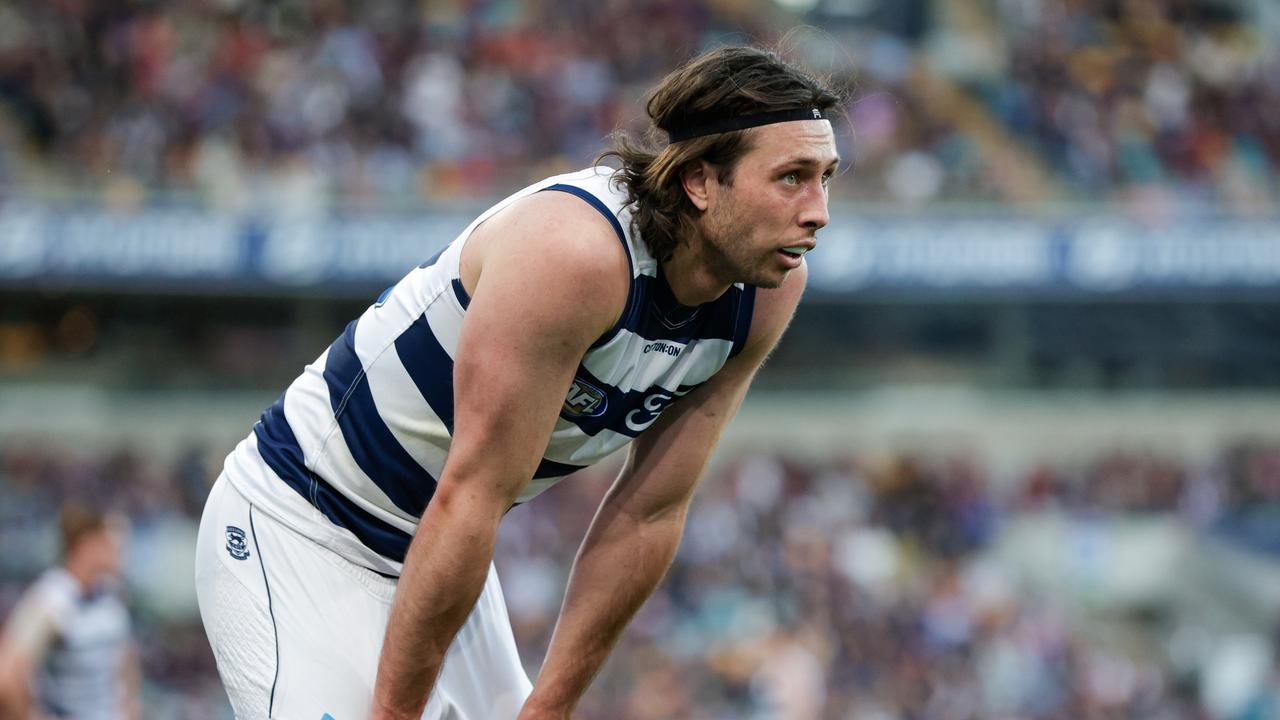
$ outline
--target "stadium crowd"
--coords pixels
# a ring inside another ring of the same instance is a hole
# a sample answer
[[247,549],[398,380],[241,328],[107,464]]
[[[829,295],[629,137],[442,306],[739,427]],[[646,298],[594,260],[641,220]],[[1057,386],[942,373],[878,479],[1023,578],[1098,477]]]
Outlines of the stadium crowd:
[[[999,493],[980,465],[966,458],[900,458],[881,464],[854,457],[803,462],[770,455],[737,456],[707,478],[689,518],[688,531],[670,575],[638,617],[584,701],[580,717],[606,719],[846,718],[946,720],[970,718],[1209,718],[1193,678],[1179,676],[1162,657],[1128,655],[1094,641],[1054,599],[1031,592],[989,551],[1004,526],[1028,513],[1053,509],[1068,516],[1173,516],[1209,533],[1239,508],[1280,507],[1280,446],[1255,443],[1230,449],[1208,467],[1188,467],[1157,457],[1115,452],[1079,468],[1039,468]],[[135,611],[146,679],[145,703],[156,718],[220,718],[225,708],[207,644],[190,608],[154,595],[160,587],[182,596],[191,569],[156,549],[188,542],[218,459],[197,449],[164,463],[124,448],[103,454],[12,442],[0,456],[0,578],[0,618],[52,549],[39,544],[61,497],[101,497],[131,516]],[[513,623],[531,673],[546,647],[572,556],[608,480],[606,471],[586,471],[538,501],[511,511],[501,535],[498,559]]]
[[1156,2],[1113,3],[1095,2],[1020,3],[1020,7],[1039,9],[1008,15],[1005,30],[1010,42],[1008,74],[982,88],[992,110],[1005,126],[1031,145],[1047,164],[1058,169],[1073,194],[1096,197],[1098,192],[1127,187],[1130,193],[1169,193],[1176,202],[1223,203],[1244,211],[1271,207],[1280,155],[1280,121],[1266,109],[1280,101],[1280,62],[1275,39],[1249,27],[1229,3],[1160,1]]
[[[771,2],[627,2],[524,3],[511,0],[415,3],[281,0],[270,4],[192,0],[170,3],[18,0],[0,6],[0,192],[100,198],[127,207],[185,196],[231,212],[305,213],[332,207],[392,206],[497,195],[548,173],[586,164],[615,126],[636,126],[644,91],[681,58],[711,42],[777,38],[781,26],[807,19],[828,29],[791,38],[797,54],[822,56],[834,44],[832,73],[851,89],[850,126],[841,130],[842,151],[857,169],[833,187],[839,196],[907,203],[934,200],[1202,200],[1245,210],[1269,207],[1280,150],[1280,123],[1267,111],[1278,99],[1276,40],[1221,4],[1167,0],[1124,3],[1086,0],[962,4],[987,10],[976,22],[956,23],[948,12],[962,5],[933,4],[927,33],[908,39],[866,22],[794,16]],[[1050,178],[1039,195],[1027,195],[1006,164],[1021,162],[994,148],[1025,148],[1024,159]],[[939,88],[953,87],[975,102],[938,102]],[[948,76],[949,85],[920,81]]]

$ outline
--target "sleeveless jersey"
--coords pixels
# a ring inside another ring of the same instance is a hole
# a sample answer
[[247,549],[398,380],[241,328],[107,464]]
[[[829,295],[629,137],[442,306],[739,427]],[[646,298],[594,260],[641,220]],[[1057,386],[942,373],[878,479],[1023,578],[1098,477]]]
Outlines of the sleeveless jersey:
[[755,289],[738,283],[713,302],[694,307],[680,306],[645,244],[633,235],[625,193],[612,179],[613,169],[597,167],[544,180],[518,192],[484,212],[447,247],[383,293],[318,359],[306,368],[227,459],[226,475],[253,504],[349,559],[384,574],[397,575],[416,525],[432,496],[449,451],[454,415],[453,362],[469,299],[459,275],[460,253],[478,224],[522,198],[544,190],[576,195],[607,218],[628,254],[631,280],[626,307],[616,326],[594,343],[580,362],[540,465],[516,504],[526,502],[562,478],[613,453],[653,424],[666,407],[712,377],[744,344],[750,326]]

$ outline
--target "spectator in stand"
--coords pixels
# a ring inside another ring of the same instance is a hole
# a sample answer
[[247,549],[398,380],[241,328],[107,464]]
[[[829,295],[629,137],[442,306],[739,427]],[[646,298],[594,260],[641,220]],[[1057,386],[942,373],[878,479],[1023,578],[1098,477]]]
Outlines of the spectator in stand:
[[[103,194],[106,202],[127,205],[194,193],[214,208],[240,213],[378,206],[499,195],[551,170],[582,165],[644,87],[684,58],[722,36],[767,38],[778,33],[776,10],[765,3],[678,2],[570,3],[347,3],[49,3],[25,0],[0,6],[0,150],[0,185],[28,193],[72,189]],[[1148,211],[1207,204],[1250,215],[1272,209],[1280,156],[1280,122],[1267,111],[1280,101],[1280,59],[1275,38],[1223,3],[1003,0],[995,5],[988,77],[962,83],[1009,135],[1023,143],[1056,181],[1064,200],[1118,200]],[[960,30],[938,22],[922,44],[881,31],[860,30],[845,68],[859,90],[853,104],[858,171],[838,191],[853,197],[911,204],[936,199],[1001,200],[1000,161],[979,151],[974,128],[957,126],[950,114],[931,106],[911,71],[932,47],[955,47]]]

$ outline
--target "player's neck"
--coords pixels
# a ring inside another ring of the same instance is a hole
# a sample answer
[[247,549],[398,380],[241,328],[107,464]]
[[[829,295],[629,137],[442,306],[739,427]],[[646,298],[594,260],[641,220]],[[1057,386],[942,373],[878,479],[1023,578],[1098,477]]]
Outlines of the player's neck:
[[90,563],[76,556],[71,556],[66,559],[63,564],[63,568],[75,579],[80,586],[82,590],[86,592],[93,588],[98,578],[95,570]]
[[729,288],[733,281],[719,277],[713,270],[714,265],[705,255],[705,246],[701,241],[696,241],[680,243],[669,258],[662,261],[662,271],[677,301],[686,306],[696,306],[716,300]]

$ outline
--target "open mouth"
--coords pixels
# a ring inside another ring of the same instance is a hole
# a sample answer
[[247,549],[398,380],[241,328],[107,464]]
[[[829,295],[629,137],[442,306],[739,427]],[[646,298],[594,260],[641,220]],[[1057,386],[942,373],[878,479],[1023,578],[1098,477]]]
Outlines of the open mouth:
[[802,262],[803,252],[798,252],[790,248],[785,249],[780,249],[776,252],[780,257],[782,261],[788,268],[793,269],[798,268]]
[[802,257],[810,248],[803,246],[792,246],[779,249],[777,252],[785,258],[789,264],[798,265]]

